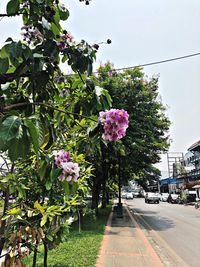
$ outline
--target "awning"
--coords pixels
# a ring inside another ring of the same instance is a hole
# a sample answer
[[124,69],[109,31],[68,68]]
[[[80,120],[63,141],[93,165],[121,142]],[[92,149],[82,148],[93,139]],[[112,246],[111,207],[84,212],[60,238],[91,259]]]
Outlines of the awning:
[[191,188],[195,189],[199,189],[200,187],[200,185],[196,185]]

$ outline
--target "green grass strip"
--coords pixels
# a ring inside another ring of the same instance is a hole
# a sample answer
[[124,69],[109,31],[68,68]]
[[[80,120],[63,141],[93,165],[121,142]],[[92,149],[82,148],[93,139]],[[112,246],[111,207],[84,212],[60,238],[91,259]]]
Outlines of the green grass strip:
[[[68,237],[68,241],[60,244],[59,246],[54,249],[50,250],[48,254],[48,266],[51,267],[92,267],[95,265],[96,261],[99,251],[105,227],[109,214],[112,208],[110,207],[106,209],[100,209],[99,215],[97,219],[95,219],[90,216],[84,217],[84,221],[81,232],[79,233],[77,224],[74,224]],[[43,247],[38,254],[37,267],[43,267]],[[32,267],[32,255],[31,255],[23,261],[28,267]]]

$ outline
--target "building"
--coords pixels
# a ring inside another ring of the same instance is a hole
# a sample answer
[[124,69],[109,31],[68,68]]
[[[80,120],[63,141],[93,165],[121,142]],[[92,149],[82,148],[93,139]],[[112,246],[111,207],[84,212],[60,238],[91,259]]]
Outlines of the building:
[[159,182],[160,192],[168,192],[179,193],[184,190],[188,191],[192,190],[196,190],[197,194],[197,197],[200,198],[200,140],[193,144],[188,148],[188,152],[186,153],[184,157],[179,160],[175,159],[177,160],[171,163],[173,172],[172,173],[169,177],[165,179],[161,179]]
[[172,193],[171,192],[175,193],[177,190],[176,185],[177,181],[176,178],[170,177],[168,178],[162,179],[159,181],[159,185],[160,189],[159,191],[162,193],[170,193],[168,192]]
[[[182,161],[176,163],[176,166],[174,166],[174,169],[176,169],[176,172],[174,172],[173,179],[176,179],[176,192],[180,192],[184,190],[196,190],[198,198],[199,196],[200,198],[200,141],[198,141],[190,146]],[[170,191],[170,182],[169,184],[169,193]],[[174,185],[173,188],[174,190]]]

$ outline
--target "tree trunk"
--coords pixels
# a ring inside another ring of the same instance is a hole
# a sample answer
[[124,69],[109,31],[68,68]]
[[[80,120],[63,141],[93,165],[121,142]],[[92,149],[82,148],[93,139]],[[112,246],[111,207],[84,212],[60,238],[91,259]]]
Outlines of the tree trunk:
[[[0,255],[1,255],[3,250],[5,241],[5,237],[3,236],[5,231],[6,225],[6,220],[1,220],[0,223]],[[9,190],[8,188],[6,192],[4,192],[4,206],[3,210],[2,217],[5,216],[8,206],[9,200]]]
[[110,200],[109,193],[110,192],[106,191],[106,197],[107,205],[109,205]]
[[46,240],[43,239],[44,251],[43,265],[44,267],[48,267],[47,258],[48,260],[48,245],[46,241]]
[[36,240],[36,243],[34,247],[33,261],[32,267],[37,267],[37,255],[38,247],[38,243]]
[[105,176],[102,184],[102,208],[105,209],[106,207],[107,202],[106,191],[106,185]]
[[100,182],[98,181],[98,177],[96,177],[96,181],[95,179],[92,189],[92,201],[91,208],[94,209],[95,209],[96,215],[97,217],[98,213],[98,208],[99,198],[100,186]]
[[101,165],[102,169],[102,208],[106,208],[107,201],[106,196],[106,188],[107,172],[106,155],[106,149],[105,145],[101,142],[101,146],[102,160],[102,167]]

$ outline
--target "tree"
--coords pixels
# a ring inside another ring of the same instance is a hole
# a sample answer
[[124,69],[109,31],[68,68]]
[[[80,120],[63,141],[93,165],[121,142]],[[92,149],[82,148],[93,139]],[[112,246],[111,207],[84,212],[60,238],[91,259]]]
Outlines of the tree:
[[[98,69],[98,76],[94,78],[95,82],[101,87],[106,88],[112,97],[113,105],[117,108],[127,110],[129,114],[129,126],[127,130],[127,136],[120,141],[122,145],[121,149],[125,155],[121,157],[121,162],[124,184],[133,179],[150,180],[153,175],[155,180],[157,179],[159,172],[153,165],[161,160],[159,154],[168,149],[169,143],[167,133],[170,123],[168,119],[165,115],[165,108],[161,101],[158,92],[158,77],[153,77],[149,79],[145,78],[143,71],[139,68],[123,71],[119,73],[113,70],[112,64],[108,63]],[[116,145],[111,143],[107,146],[107,156],[108,166],[112,166],[113,163],[117,164],[117,160]],[[141,184],[145,185],[145,181]]]
[[[15,41],[8,37],[0,52],[0,149],[3,159],[1,174],[0,179],[0,188],[3,193],[3,210],[1,215],[0,234],[0,255],[4,248],[11,248],[6,256],[6,265],[23,266],[22,260],[26,253],[21,248],[25,247],[34,252],[33,266],[36,266],[37,250],[38,245],[42,242],[44,246],[44,266],[47,266],[47,257],[48,249],[62,241],[69,224],[69,216],[75,217],[78,209],[82,204],[84,196],[87,192],[87,184],[92,174],[92,167],[81,151],[82,144],[89,138],[88,133],[98,123],[97,110],[110,101],[110,97],[105,89],[98,100],[95,89],[90,81],[85,78],[92,73],[92,64],[96,55],[97,47],[89,45],[86,41],[76,42],[68,31],[62,28],[60,22],[68,19],[69,11],[57,0],[9,0],[7,4],[7,13],[0,16],[21,16],[23,20],[23,40]],[[65,77],[59,66],[60,62],[67,63],[75,74]],[[10,201],[11,196],[14,201]]]

